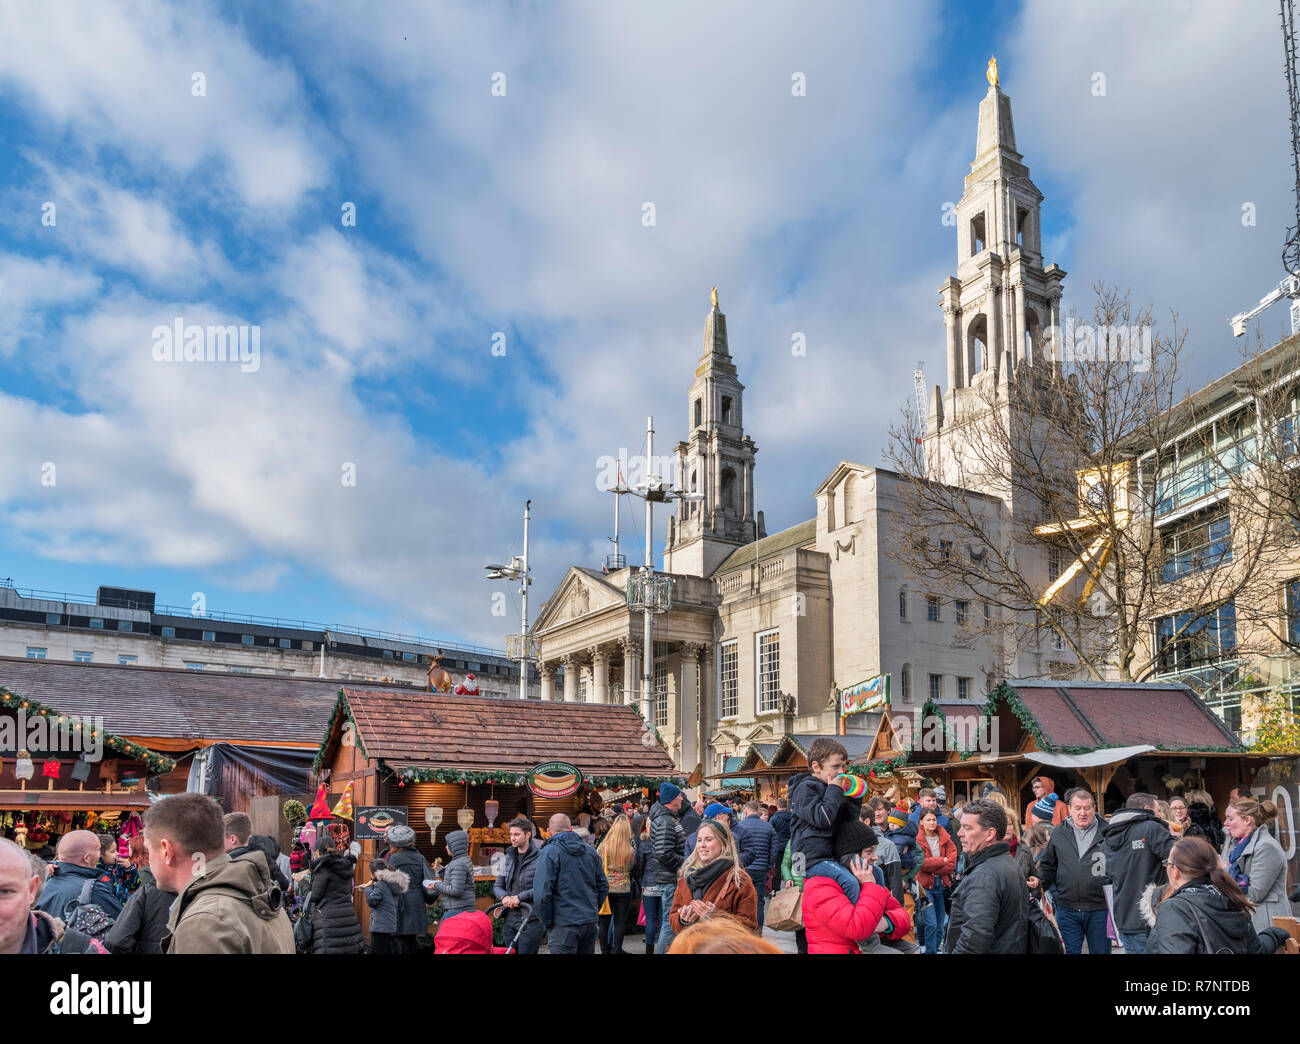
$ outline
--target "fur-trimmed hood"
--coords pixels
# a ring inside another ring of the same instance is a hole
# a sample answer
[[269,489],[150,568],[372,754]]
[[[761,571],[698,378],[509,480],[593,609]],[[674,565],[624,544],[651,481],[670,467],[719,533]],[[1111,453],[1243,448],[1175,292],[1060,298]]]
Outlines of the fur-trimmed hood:
[[409,877],[405,872],[388,868],[374,871],[372,875],[374,881],[391,885],[395,887],[401,892],[406,892],[410,886]]
[[1159,894],[1162,890],[1160,885],[1151,882],[1145,888],[1140,896],[1138,906],[1139,912],[1143,920],[1149,928],[1154,928],[1156,921],[1157,908],[1159,904]]

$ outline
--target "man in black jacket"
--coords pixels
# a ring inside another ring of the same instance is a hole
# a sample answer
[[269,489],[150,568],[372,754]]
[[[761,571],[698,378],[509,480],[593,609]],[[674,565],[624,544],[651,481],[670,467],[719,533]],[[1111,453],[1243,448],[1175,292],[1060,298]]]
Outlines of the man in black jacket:
[[[532,821],[521,816],[509,824],[510,847],[503,856],[501,871],[494,884],[494,896],[504,906],[503,926],[507,939],[512,939],[524,915],[519,904],[534,905],[533,886],[540,849],[534,839],[535,826]],[[518,941],[516,952],[522,954],[537,954],[542,937],[542,925],[535,912],[530,911]]]
[[1022,954],[1026,952],[1029,896],[1025,879],[1003,838],[1007,829],[1006,813],[999,804],[986,799],[978,799],[967,804],[961,817],[962,846],[967,858],[964,875],[954,894],[945,947],[947,953],[995,953]]
[[244,812],[231,812],[223,816],[223,833],[226,852],[233,858],[246,852],[255,851],[261,852],[266,860],[271,878],[280,887],[283,896],[288,894],[289,882],[278,864],[279,846],[270,836],[252,834],[251,818]]
[[1145,953],[1147,930],[1139,908],[1141,897],[1149,884],[1163,885],[1167,881],[1163,865],[1173,847],[1174,840],[1166,824],[1155,814],[1157,799],[1151,794],[1135,793],[1128,798],[1124,809],[1114,815],[1103,831],[1103,850],[1107,877],[1113,888],[1113,915],[1116,931],[1126,954]]
[[1085,937],[1089,954],[1110,954],[1111,947],[1107,932],[1107,907],[1104,892],[1106,859],[1102,849],[1104,821],[1098,819],[1093,795],[1086,788],[1079,787],[1068,791],[1066,797],[1070,817],[1054,829],[1048,844],[1039,857],[1035,876],[1028,880],[1031,888],[1040,886],[1053,894],[1057,905],[1057,921],[1067,954],[1080,954]]
[[673,936],[668,916],[676,888],[678,870],[685,858],[685,834],[678,819],[685,800],[679,788],[669,782],[660,786],[659,799],[650,810],[650,847],[643,879],[644,893],[660,897],[660,923],[656,938],[646,937],[647,952],[653,952],[652,947],[657,946],[660,953],[664,953]]

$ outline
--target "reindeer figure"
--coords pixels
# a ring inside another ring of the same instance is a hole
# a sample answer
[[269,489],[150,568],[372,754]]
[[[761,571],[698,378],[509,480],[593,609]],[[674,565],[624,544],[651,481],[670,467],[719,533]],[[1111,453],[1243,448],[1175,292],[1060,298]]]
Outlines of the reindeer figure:
[[439,655],[431,657],[427,673],[428,680],[427,691],[432,692],[437,691],[445,694],[451,690],[454,684],[451,674],[441,666],[442,657],[440,653]]

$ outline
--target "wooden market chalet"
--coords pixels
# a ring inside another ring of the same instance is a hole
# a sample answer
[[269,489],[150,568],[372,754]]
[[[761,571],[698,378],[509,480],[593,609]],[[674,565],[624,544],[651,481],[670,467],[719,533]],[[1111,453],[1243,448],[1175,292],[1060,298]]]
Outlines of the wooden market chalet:
[[1040,774],[1051,777],[1061,797],[1073,786],[1088,786],[1107,813],[1122,804],[1129,794],[1140,791],[1162,795],[1177,787],[1205,789],[1222,808],[1232,787],[1248,787],[1257,771],[1269,764],[1269,755],[1249,752],[1216,714],[1186,686],[1174,683],[1064,682],[1033,680],[999,683],[984,702],[964,700],[928,701],[915,709],[886,707],[868,752],[855,769],[868,776],[872,792],[883,793],[902,780],[912,785],[924,779],[944,784],[949,802],[955,805],[979,796],[990,782],[1005,792],[1022,815],[1027,802],[1032,802],[1031,780]]

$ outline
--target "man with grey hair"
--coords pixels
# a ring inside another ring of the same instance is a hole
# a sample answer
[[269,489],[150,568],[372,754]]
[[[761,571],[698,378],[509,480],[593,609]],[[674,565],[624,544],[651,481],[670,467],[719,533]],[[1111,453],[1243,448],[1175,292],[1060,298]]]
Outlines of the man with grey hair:
[[122,912],[122,905],[114,892],[112,875],[99,866],[101,843],[96,834],[86,830],[73,830],[64,835],[58,843],[54,871],[45,884],[37,908],[59,918],[64,918],[70,907],[79,901],[89,881],[90,887],[88,902],[99,907],[111,918],[115,918]]
[[1111,946],[1107,931],[1107,905],[1104,890],[1106,862],[1102,848],[1104,823],[1098,818],[1093,794],[1083,786],[1067,791],[1066,800],[1069,811],[1067,820],[1053,830],[1050,840],[1038,859],[1035,877],[1029,877],[1029,885],[1051,892],[1056,900],[1057,922],[1067,954],[1081,954],[1085,938],[1089,954],[1110,954]]
[[964,874],[954,894],[946,940],[946,953],[1026,953],[1028,940],[1029,892],[1025,879],[1003,838],[1007,830],[1007,817],[1002,807],[989,799],[977,799],[966,804],[961,815],[961,844],[967,860]]
[[533,882],[535,912],[548,933],[548,950],[554,954],[594,954],[597,937],[598,912],[608,893],[608,883],[597,852],[574,833],[568,816],[558,812],[550,818],[548,825],[550,836],[542,848]]

